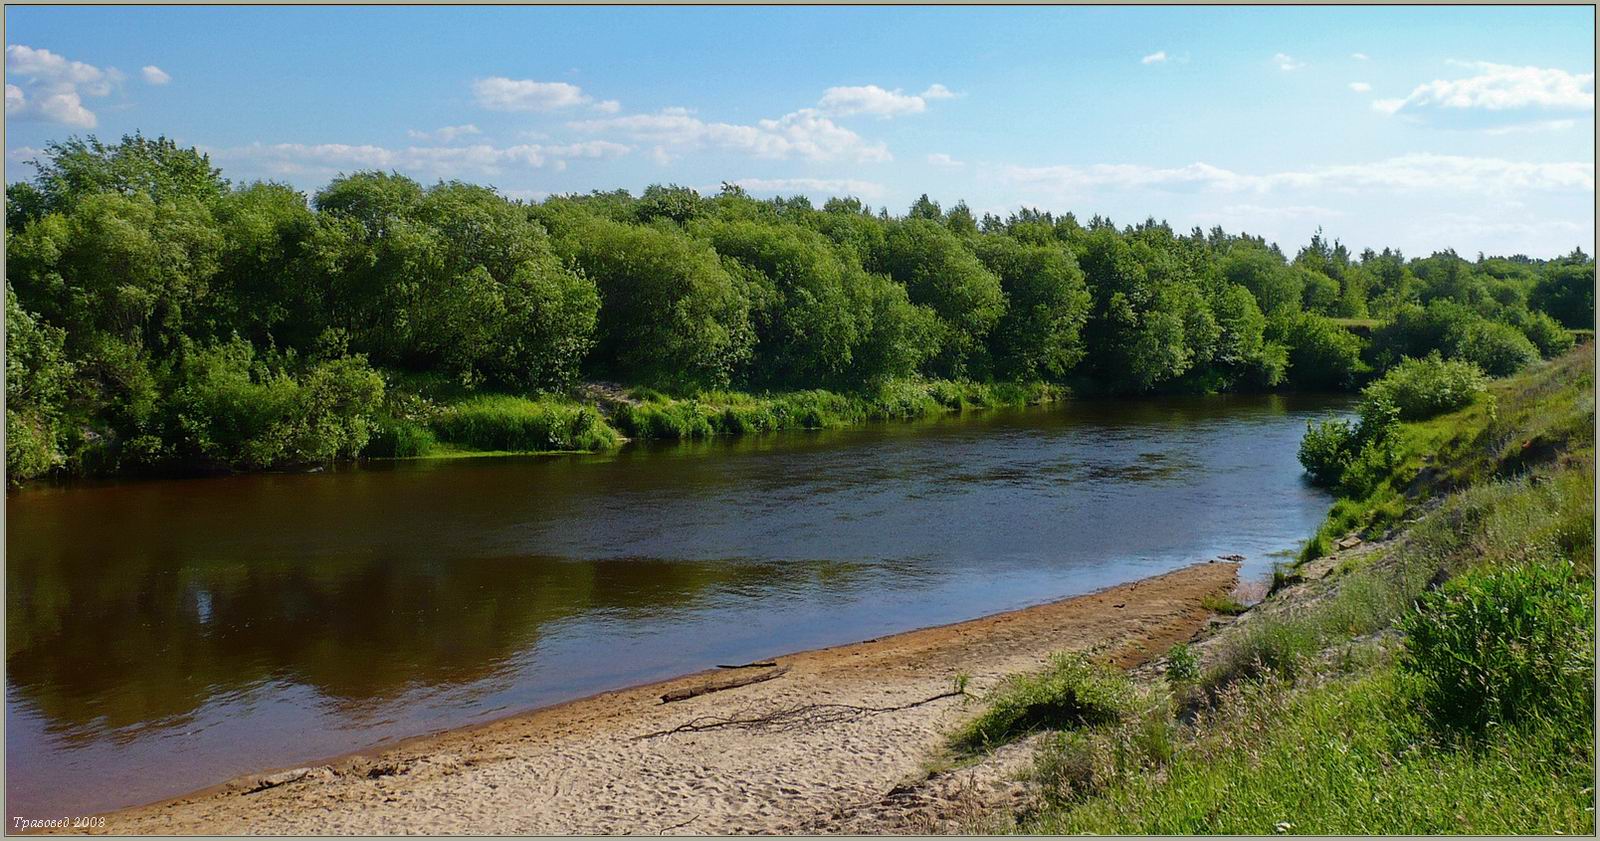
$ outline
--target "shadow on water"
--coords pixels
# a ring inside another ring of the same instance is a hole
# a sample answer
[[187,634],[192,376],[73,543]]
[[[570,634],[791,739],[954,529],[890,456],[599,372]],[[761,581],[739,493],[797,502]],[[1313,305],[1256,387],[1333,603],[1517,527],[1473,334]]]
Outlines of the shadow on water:
[[1245,552],[1264,570],[1268,553],[1296,545],[1322,516],[1327,498],[1303,483],[1293,453],[1306,419],[1346,405],[1321,397],[1226,397],[1074,402],[1060,409],[997,411],[837,431],[631,447],[606,455],[390,462],[309,475],[256,475],[203,480],[85,484],[14,493],[7,503],[7,791],[14,815],[101,809],[168,796],[250,770],[288,764],[712,665],[970,618],[1170,569],[1220,552]]

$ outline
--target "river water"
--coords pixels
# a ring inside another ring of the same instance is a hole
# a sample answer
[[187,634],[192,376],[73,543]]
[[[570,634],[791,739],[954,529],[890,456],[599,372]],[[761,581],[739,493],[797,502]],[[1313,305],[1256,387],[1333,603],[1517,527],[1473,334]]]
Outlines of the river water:
[[1046,408],[973,412],[921,422],[662,446],[635,445],[607,455],[481,458],[395,462],[316,473],[71,485],[27,490],[7,496],[6,775],[8,816],[80,814],[161,799],[255,770],[292,765],[676,674],[975,617],[1092,590],[1228,553],[1247,555],[1245,575],[1260,575],[1314,531],[1330,500],[1305,483],[1294,453],[1307,419],[1343,410],[1346,399],[1300,395],[1080,400]]

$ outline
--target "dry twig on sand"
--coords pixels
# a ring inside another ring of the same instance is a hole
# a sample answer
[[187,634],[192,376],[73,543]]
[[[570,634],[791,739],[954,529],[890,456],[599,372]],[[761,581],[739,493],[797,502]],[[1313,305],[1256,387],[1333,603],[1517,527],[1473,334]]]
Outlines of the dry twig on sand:
[[755,715],[727,717],[717,716],[700,716],[676,727],[637,736],[633,740],[638,741],[672,734],[734,728],[774,732],[788,732],[853,720],[865,715],[899,711],[913,708],[947,698],[965,696],[965,691],[952,690],[904,704],[886,707],[872,707],[842,704],[806,704]]

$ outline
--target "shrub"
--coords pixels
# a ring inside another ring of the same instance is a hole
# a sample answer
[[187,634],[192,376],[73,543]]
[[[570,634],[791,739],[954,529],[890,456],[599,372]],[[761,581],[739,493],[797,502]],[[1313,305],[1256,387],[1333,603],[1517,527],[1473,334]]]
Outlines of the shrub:
[[1353,385],[1367,369],[1361,359],[1362,339],[1323,316],[1302,312],[1279,329],[1289,350],[1288,378],[1294,385],[1304,388],[1344,388]]
[[1191,681],[1199,677],[1199,661],[1197,656],[1188,644],[1180,643],[1174,645],[1167,654],[1168,665],[1166,676],[1169,682],[1180,683]]
[[1307,430],[1298,448],[1298,458],[1310,477],[1313,484],[1323,487],[1332,487],[1338,484],[1353,457],[1356,444],[1356,428],[1351,422],[1340,420],[1327,420],[1317,422],[1307,421]]
[[1395,406],[1402,421],[1420,420],[1464,407],[1486,390],[1486,377],[1474,363],[1462,360],[1442,360],[1436,352],[1423,359],[1405,358],[1377,381],[1367,386],[1363,393],[1370,399],[1385,399]]
[[537,400],[501,395],[478,396],[451,407],[442,414],[435,425],[440,438],[446,442],[483,450],[540,451],[580,450],[591,451],[615,447],[620,441],[617,433],[592,407],[547,399]]
[[1560,355],[1571,349],[1575,343],[1573,334],[1562,326],[1557,320],[1546,313],[1538,311],[1527,312],[1517,326],[1532,343],[1536,346],[1543,357],[1549,359]]
[[[250,343],[237,338],[227,343],[190,349],[184,362],[180,386],[168,400],[174,439],[180,442],[182,454],[201,463],[235,469],[259,469],[329,461],[343,457],[354,457],[366,446],[385,389],[382,379],[360,355],[316,363],[295,376],[285,360],[258,360]],[[164,451],[154,439],[138,448],[153,453],[146,461],[159,459]]]
[[1439,730],[1476,736],[1491,728],[1531,720],[1571,723],[1593,722],[1594,630],[1592,582],[1582,581],[1568,565],[1534,562],[1468,573],[1421,597],[1416,611],[1401,621],[1406,637],[1400,668],[1420,678],[1423,716]]
[[1042,674],[1013,676],[991,693],[988,709],[958,733],[955,740],[957,747],[966,750],[989,750],[1039,729],[1060,729],[1108,723],[1118,720],[1130,710],[1134,699],[1132,685],[1125,675],[1107,666],[1093,663],[1081,655],[1061,653],[1052,657],[1050,668]]
[[1507,376],[1540,359],[1539,349],[1520,331],[1510,325],[1480,320],[1469,325],[1462,335],[1459,346],[1458,356],[1474,363],[1490,376]]

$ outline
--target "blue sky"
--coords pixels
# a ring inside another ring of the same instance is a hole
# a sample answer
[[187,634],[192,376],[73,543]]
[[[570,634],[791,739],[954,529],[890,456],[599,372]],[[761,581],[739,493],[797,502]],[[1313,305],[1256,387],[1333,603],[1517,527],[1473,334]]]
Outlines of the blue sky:
[[1181,228],[1217,225],[1267,236],[1292,251],[1318,227],[1353,246],[1548,256],[1594,246],[1594,17],[1587,7],[967,8],[70,8],[11,7],[6,10],[6,179],[31,175],[24,162],[50,141],[90,133],[112,138],[137,129],[202,147],[235,180],[273,179],[313,192],[337,173],[376,168],[490,184],[515,197],[675,182],[714,192],[723,180],[759,194],[853,195],[901,213],[920,193],[1004,215],[1022,204],[1133,223],[1153,215]]

